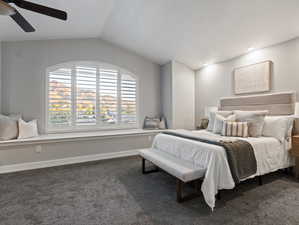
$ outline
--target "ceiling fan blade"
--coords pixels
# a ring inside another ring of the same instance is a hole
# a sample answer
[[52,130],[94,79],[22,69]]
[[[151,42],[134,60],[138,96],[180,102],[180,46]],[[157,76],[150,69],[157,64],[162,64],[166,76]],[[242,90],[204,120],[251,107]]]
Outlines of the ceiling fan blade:
[[11,0],[11,2],[15,4],[19,7],[24,9],[36,12],[42,14],[52,17],[57,18],[63,20],[67,20],[67,13],[63,11],[48,7],[34,3],[22,0]]
[[15,14],[10,16],[25,32],[34,32],[35,30],[29,22],[16,10],[15,9]]

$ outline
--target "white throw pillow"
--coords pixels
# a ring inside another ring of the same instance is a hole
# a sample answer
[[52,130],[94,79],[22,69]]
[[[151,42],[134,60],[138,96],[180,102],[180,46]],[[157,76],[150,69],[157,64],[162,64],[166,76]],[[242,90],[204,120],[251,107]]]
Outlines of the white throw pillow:
[[215,120],[216,114],[217,112],[217,114],[222,116],[225,117],[229,116],[230,115],[234,113],[231,111],[214,111],[209,113],[209,118],[208,118],[209,120],[207,130],[209,131],[213,131],[214,127]]
[[235,115],[231,115],[227,117],[225,117],[216,113],[215,121],[214,124],[213,133],[217,134],[221,134],[223,129],[224,122],[234,122],[236,120],[236,116]]
[[235,110],[237,111],[233,111],[236,116],[236,121],[239,122],[248,122],[248,132],[250,137],[258,137],[262,136],[262,134],[264,123],[264,119],[265,117],[268,113],[268,111],[245,111]]
[[2,115],[0,113],[0,141],[4,141],[8,140],[15,139],[18,137],[18,120],[21,116],[18,114],[12,114],[8,116]]
[[262,135],[268,137],[274,137],[280,141],[281,142],[282,142],[292,135],[290,134],[292,130],[294,118],[293,118],[289,116],[266,116],[264,122],[265,122],[264,125]]
[[26,138],[37,137],[38,135],[37,122],[38,121],[34,120],[27,122],[21,119],[20,118],[18,122],[19,126],[19,134],[18,139],[22,139]]

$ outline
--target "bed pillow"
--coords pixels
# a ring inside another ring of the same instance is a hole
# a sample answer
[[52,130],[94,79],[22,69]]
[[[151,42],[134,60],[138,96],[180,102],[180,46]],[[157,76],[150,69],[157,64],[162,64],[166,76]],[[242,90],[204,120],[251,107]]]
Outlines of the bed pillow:
[[215,120],[214,124],[213,133],[217,134],[221,134],[221,133],[223,129],[224,122],[229,122],[227,121],[234,122],[236,120],[236,116],[235,115],[231,115],[227,117],[225,117],[217,113],[216,112]]
[[2,115],[0,113],[0,141],[4,141],[8,140],[15,139],[18,137],[18,124],[17,122],[18,120],[21,116],[18,114],[12,114],[8,116]]
[[248,124],[248,133],[250,137],[258,137],[262,136],[262,134],[264,123],[264,119],[265,117],[268,113],[268,111],[245,111],[235,110],[237,111],[233,111],[236,116],[236,121],[239,122],[247,122]]
[[208,125],[207,130],[213,132],[214,125],[215,121],[216,113],[219,115],[224,116],[222,117],[226,117],[234,113],[231,111],[212,111],[214,112],[210,112],[209,115],[209,121]]
[[25,120],[19,119],[18,123],[19,125],[19,134],[18,139],[22,139],[26,138],[37,137],[38,135],[37,122],[38,121],[34,120],[27,122],[23,121]]
[[282,142],[285,140],[290,136],[291,136],[293,125],[294,118],[289,116],[266,116],[264,121],[264,125],[262,135],[266,137],[273,137],[277,139],[281,142]]
[[222,133],[220,133],[224,136],[228,136],[241,137],[247,138],[248,136],[248,123],[246,122],[233,122],[225,121],[223,125]]

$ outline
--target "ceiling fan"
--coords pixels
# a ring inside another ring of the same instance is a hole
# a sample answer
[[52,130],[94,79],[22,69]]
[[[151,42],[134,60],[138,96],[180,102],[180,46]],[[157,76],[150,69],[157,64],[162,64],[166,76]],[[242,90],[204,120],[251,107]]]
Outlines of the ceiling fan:
[[9,16],[26,32],[34,32],[35,30],[33,26],[13,7],[9,4],[14,4],[18,7],[38,13],[52,17],[63,20],[67,20],[67,13],[63,11],[48,7],[34,3],[22,0],[0,0],[0,15],[5,15]]

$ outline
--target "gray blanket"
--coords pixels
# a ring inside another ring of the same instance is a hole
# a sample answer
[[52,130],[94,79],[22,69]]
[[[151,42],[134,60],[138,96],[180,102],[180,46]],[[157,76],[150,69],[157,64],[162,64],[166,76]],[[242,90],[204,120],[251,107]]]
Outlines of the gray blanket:
[[241,180],[246,178],[257,173],[257,164],[253,148],[249,142],[243,140],[229,141],[216,141],[209,139],[202,138],[195,135],[190,132],[190,134],[185,133],[187,132],[171,131],[162,132],[162,133],[183,138],[189,139],[214,145],[221,146],[225,149],[229,165],[233,179],[236,184],[240,183]]

